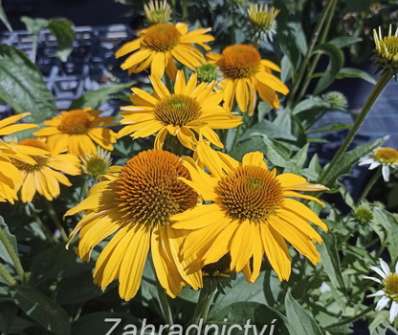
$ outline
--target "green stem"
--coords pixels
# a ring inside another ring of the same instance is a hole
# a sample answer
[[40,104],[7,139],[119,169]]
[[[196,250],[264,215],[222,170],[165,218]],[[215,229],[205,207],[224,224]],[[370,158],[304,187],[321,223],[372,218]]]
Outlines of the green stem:
[[325,330],[329,330],[348,324],[352,323],[360,319],[364,316],[370,312],[374,310],[374,308],[372,307],[368,307],[368,308],[359,314],[348,319],[346,319],[337,323],[325,327]]
[[69,239],[68,240],[68,235],[65,230],[54,208],[52,202],[47,202],[48,210],[48,212],[53,221],[53,222],[58,229],[59,229],[62,239],[65,243],[67,243]]
[[25,273],[23,268],[19,257],[17,253],[17,250],[15,250],[4,229],[0,229],[0,241],[4,246],[12,261],[19,278],[23,280]]
[[199,297],[194,313],[192,323],[194,324],[198,324],[202,319],[204,324],[207,320],[210,308],[214,298],[216,291],[216,287],[213,285],[204,285],[204,286],[200,291]]
[[188,19],[189,14],[188,5],[188,1],[186,0],[181,0],[182,14],[182,19],[185,21],[189,20]]
[[157,287],[159,302],[161,311],[164,319],[167,323],[170,326],[174,324],[172,311],[169,302],[168,298],[163,289],[158,281],[157,282]]
[[[310,83],[311,83],[312,77],[314,73],[321,58],[321,54],[317,54],[314,59],[307,74],[299,94],[297,97],[297,101],[300,101],[301,99],[305,94],[306,93]],[[325,43],[330,30],[331,24],[336,10],[337,4],[337,0],[331,0],[331,7],[329,11],[328,10],[327,20],[320,39],[320,44],[321,44]]]
[[305,75],[307,69],[314,51],[317,44],[322,31],[324,25],[328,17],[331,8],[335,0],[330,0],[328,4],[324,9],[322,13],[321,19],[319,20],[317,25],[309,47],[302,63],[300,66],[300,70],[297,78],[295,78],[293,87],[287,103],[287,107],[291,107],[295,100],[297,94]]
[[378,168],[369,181],[363,191],[360,197],[358,202],[362,202],[361,201],[366,199],[370,192],[373,188],[377,182],[380,178],[382,174],[382,168]]
[[15,279],[12,277],[3,264],[0,264],[0,277],[2,277],[8,286],[12,287],[16,286],[17,283]]
[[379,96],[393,76],[392,71],[384,71],[372,91],[361,111],[355,120],[354,123],[344,141],[328,166],[324,171],[320,179],[320,183],[327,185],[333,184],[335,180],[329,180],[331,171],[332,172],[338,163],[339,164],[342,157],[348,149],[362,125],[368,114]]
[[30,210],[33,217],[40,227],[42,231],[45,236],[50,242],[55,243],[57,242],[54,238],[52,231],[46,226],[38,215],[36,208],[34,208]]

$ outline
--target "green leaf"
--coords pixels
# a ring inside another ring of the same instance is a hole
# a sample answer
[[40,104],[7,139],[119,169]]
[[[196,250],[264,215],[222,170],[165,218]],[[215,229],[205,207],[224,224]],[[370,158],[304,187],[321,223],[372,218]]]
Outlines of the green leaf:
[[5,12],[2,4],[2,0],[0,0],[0,21],[4,22],[3,23],[10,32],[13,31],[11,26],[8,20],[7,16]]
[[100,88],[96,90],[87,92],[87,93],[78,99],[72,102],[71,108],[81,108],[88,107],[96,109],[100,107],[104,103],[112,99],[115,95],[132,86],[134,84],[130,82],[131,83],[117,84],[113,84]]
[[7,263],[11,264],[15,266],[14,262],[10,256],[9,252],[7,250],[8,248],[12,248],[15,254],[18,254],[17,243],[16,237],[10,232],[8,227],[3,218],[3,217],[0,216],[0,228],[2,232],[2,233],[7,240],[7,246],[0,242],[0,259],[4,260]]
[[47,28],[48,26],[49,21],[48,20],[39,18],[35,19],[26,16],[22,16],[24,17],[21,17],[21,21],[25,24],[27,31],[31,33],[32,35],[36,35],[43,29]]
[[0,99],[8,104],[18,113],[27,112],[32,112],[32,118],[35,122],[40,123],[51,116],[56,112],[56,108],[54,98],[46,86],[44,82],[41,74],[35,65],[27,58],[25,54],[12,46],[0,45]]
[[57,335],[70,335],[70,324],[68,315],[62,307],[33,287],[27,286],[18,286],[16,290],[14,297],[16,303],[30,318],[34,320],[47,330]]
[[266,120],[263,120],[247,130],[242,136],[239,140],[243,141],[253,136],[257,136],[266,135],[270,138],[279,139],[290,140],[294,141],[296,138],[292,134],[290,130],[284,127],[280,127],[276,125],[276,124]]
[[66,62],[67,59],[72,51],[73,47],[73,43],[75,38],[74,25],[70,20],[63,18],[59,18],[57,19],[52,19],[49,21],[48,28],[57,39],[58,47],[57,56],[61,61]]
[[287,317],[287,325],[290,335],[323,335],[323,333],[318,325],[316,321],[310,313],[304,309],[304,307],[295,300],[289,290],[285,298],[285,305]]
[[385,229],[386,233],[386,244],[392,260],[398,259],[398,217],[385,210],[381,208],[376,207],[373,211],[373,222],[381,226]]
[[315,50],[314,54],[327,54],[329,57],[329,64],[327,68],[323,73],[321,77],[318,82],[314,91],[315,95],[319,94],[330,86],[336,78],[337,75],[344,64],[344,55],[341,49],[337,48],[334,44],[327,43],[320,46]]
[[310,111],[316,109],[326,109],[330,107],[330,106],[326,101],[319,97],[315,96],[311,96],[297,104],[293,111],[294,116],[303,112]]
[[325,182],[326,185],[329,185],[333,183],[339,178],[351,172],[353,166],[357,164],[361,158],[366,156],[376,148],[384,143],[384,139],[380,139],[375,141],[361,145],[350,151],[344,154],[342,158],[336,164],[334,170],[330,172],[329,178]]
[[376,81],[371,75],[364,71],[354,68],[353,68],[346,67],[341,69],[338,73],[336,78],[338,79],[351,78],[357,79],[361,79],[371,84],[376,84]]
[[362,41],[362,38],[353,36],[343,36],[332,39],[328,43],[332,44],[338,48],[344,48],[360,42]]

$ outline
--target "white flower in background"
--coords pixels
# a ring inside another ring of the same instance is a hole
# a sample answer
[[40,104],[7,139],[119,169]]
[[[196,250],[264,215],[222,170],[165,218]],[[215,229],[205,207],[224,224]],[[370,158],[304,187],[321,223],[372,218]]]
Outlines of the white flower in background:
[[360,161],[359,165],[361,166],[365,165],[369,165],[369,170],[372,170],[381,167],[384,181],[388,182],[390,180],[391,170],[398,169],[398,150],[390,147],[381,147],[376,149],[375,149],[371,155],[364,158]]
[[383,310],[391,304],[389,314],[389,320],[392,324],[398,315],[398,262],[396,263],[395,268],[395,272],[391,272],[389,266],[386,262],[379,258],[380,266],[373,266],[370,268],[382,278],[365,276],[363,278],[371,280],[384,286],[375,293],[368,296],[371,297],[381,297],[376,306],[376,310],[379,311]]

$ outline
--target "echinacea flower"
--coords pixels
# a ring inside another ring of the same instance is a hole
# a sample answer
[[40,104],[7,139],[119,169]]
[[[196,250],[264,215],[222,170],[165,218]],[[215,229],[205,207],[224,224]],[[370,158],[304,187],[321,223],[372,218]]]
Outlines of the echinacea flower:
[[396,263],[395,268],[395,272],[391,272],[389,265],[383,260],[379,259],[380,267],[372,266],[371,269],[378,274],[382,278],[374,277],[364,276],[365,280],[366,278],[384,286],[374,294],[368,295],[371,297],[376,297],[380,298],[376,306],[376,310],[380,311],[386,308],[391,303],[389,314],[389,320],[392,324],[398,315],[398,262]]
[[277,92],[285,95],[290,91],[280,79],[273,75],[272,71],[280,72],[280,67],[268,60],[262,59],[260,54],[256,47],[252,45],[240,44],[235,44],[224,49],[221,55],[212,53],[208,54],[208,58],[217,64],[223,74],[224,80],[220,83],[223,88],[225,104],[230,110],[233,106],[236,99],[239,109],[243,112],[248,112],[249,116],[253,114],[256,104],[258,92],[260,98],[274,108],[280,108],[280,103]]
[[241,163],[225,154],[214,151],[206,144],[200,143],[197,148],[198,158],[210,172],[210,175],[191,160],[186,160],[184,166],[189,170],[192,180],[182,180],[197,192],[204,201],[204,203],[172,217],[173,228],[188,231],[180,254],[186,259],[192,259],[187,269],[194,271],[216,262],[226,255],[231,256],[230,269],[236,272],[243,270],[248,280],[254,282],[259,275],[264,253],[270,264],[277,274],[280,280],[288,280],[291,272],[291,261],[288,250],[288,242],[314,264],[319,262],[320,256],[314,244],[323,242],[321,236],[309,225],[310,221],[326,231],[328,227],[317,215],[298,199],[310,200],[320,203],[315,197],[299,193],[305,191],[321,191],[327,189],[323,186],[309,183],[305,178],[291,173],[277,174],[276,170],[269,170],[261,152],[246,153]]
[[398,168],[398,150],[390,147],[381,147],[376,149],[375,149],[371,155],[361,159],[359,165],[361,166],[365,165],[369,165],[369,170],[373,170],[377,168],[381,167],[382,171],[383,180],[387,182],[390,180],[391,170],[394,170]]
[[46,152],[48,156],[37,156],[33,154],[31,156],[35,163],[29,164],[11,158],[12,164],[22,173],[21,182],[17,189],[20,193],[20,198],[22,202],[27,203],[32,201],[36,193],[38,193],[43,196],[49,201],[51,201],[60,195],[60,184],[67,186],[72,186],[65,174],[74,176],[80,174],[80,162],[76,156],[69,154],[65,154],[57,148],[36,139],[25,139],[18,142],[16,146],[28,147],[33,153],[36,148]]
[[167,0],[150,0],[149,2],[144,5],[144,10],[146,19],[152,24],[162,23],[166,23],[170,21],[172,11],[170,6],[167,2]]
[[272,37],[276,32],[276,18],[279,14],[279,10],[267,4],[254,4],[250,4],[247,12],[249,20],[253,27],[267,38],[272,41]]
[[134,138],[141,138],[156,134],[155,143],[155,148],[162,149],[167,134],[177,137],[181,144],[188,148],[193,149],[197,143],[198,137],[204,137],[218,147],[224,147],[214,129],[227,129],[237,127],[242,121],[241,117],[235,116],[221,106],[222,93],[213,91],[214,83],[210,84],[205,83],[197,84],[197,75],[193,73],[187,83],[183,71],[179,71],[177,75],[173,93],[171,93],[160,79],[152,76],[150,79],[154,90],[154,94],[150,94],[138,88],[133,88],[133,106],[127,106],[122,108],[123,113],[121,123],[126,126],[119,131],[118,136],[120,137],[130,134]]
[[205,50],[211,50],[207,43],[213,41],[214,37],[206,33],[211,29],[198,29],[189,32],[187,24],[179,23],[175,25],[170,23],[159,23],[142,30],[138,34],[138,38],[123,45],[116,53],[116,57],[118,58],[131,54],[122,65],[122,69],[127,70],[133,73],[139,73],[149,68],[152,76],[162,77],[166,70],[169,77],[174,79],[177,71],[175,60],[193,70],[205,62],[204,56],[195,44],[201,47]]
[[389,27],[389,31],[387,36],[383,36],[382,32],[381,27],[373,30],[375,46],[376,50],[376,59],[380,69],[390,71],[395,75],[398,71],[398,28],[393,32],[391,24]]
[[116,141],[116,134],[110,129],[106,127],[112,126],[113,118],[100,116],[99,112],[93,110],[89,108],[83,109],[75,109],[63,112],[51,119],[44,122],[45,127],[37,131],[34,135],[40,137],[47,138],[48,143],[52,146],[57,146],[67,149],[69,153],[78,156],[82,156],[96,153],[96,144],[109,151],[113,151],[113,145]]
[[169,225],[169,217],[197,205],[197,194],[178,178],[190,179],[188,171],[182,164],[182,159],[167,151],[150,150],[141,152],[129,160],[125,166],[119,168],[119,173],[114,172],[92,188],[87,198],[74,208],[68,211],[66,215],[73,215],[84,210],[85,214],[72,233],[71,239],[79,233],[78,255],[84,260],[88,260],[94,247],[107,238],[111,238],[97,259],[94,274],[95,281],[104,290],[112,281],[119,279],[119,296],[127,301],[133,298],[139,289],[147,257],[150,251],[158,280],[169,296],[176,297],[183,285],[188,284],[195,288],[202,287],[201,273],[185,274],[184,265],[178,257],[178,251],[181,240]]
[[[21,173],[18,169],[12,162],[11,157],[15,161],[21,161],[27,164],[34,164],[32,158],[28,155],[32,152],[25,153],[20,150],[17,152],[11,148],[11,146],[2,140],[0,140],[0,202],[8,201],[12,203],[17,200],[16,191],[17,185],[19,185],[22,178]],[[12,135],[22,131],[37,128],[37,125],[29,123],[17,123],[30,114],[28,113],[21,113],[23,114],[14,115],[0,120],[0,136]],[[40,155],[44,153],[35,151],[34,153]]]
[[108,171],[111,166],[112,161],[110,152],[106,151],[101,148],[97,148],[97,152],[94,154],[89,154],[81,157],[82,165],[82,169],[84,173],[96,179],[97,179],[107,174]]

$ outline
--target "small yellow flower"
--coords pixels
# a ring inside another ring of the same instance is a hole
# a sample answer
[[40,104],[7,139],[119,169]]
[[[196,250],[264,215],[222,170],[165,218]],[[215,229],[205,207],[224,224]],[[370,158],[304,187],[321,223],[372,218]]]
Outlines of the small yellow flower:
[[255,29],[261,33],[265,34],[268,38],[272,40],[272,35],[275,35],[276,20],[275,20],[280,11],[272,6],[270,6],[267,4],[250,4],[248,10],[248,16],[251,23]]
[[387,70],[392,71],[394,74],[398,72],[398,27],[393,34],[392,26],[390,24],[388,35],[384,37],[382,33],[381,27],[373,31],[376,50],[376,56],[378,64],[382,70]]
[[85,109],[76,109],[63,112],[51,119],[44,122],[45,127],[35,132],[35,136],[46,138],[51,146],[56,146],[67,149],[70,153],[79,156],[97,153],[96,144],[109,151],[113,151],[113,145],[116,141],[116,135],[111,129],[107,128],[113,124],[113,117],[101,117],[98,112],[88,108]]
[[118,58],[131,54],[122,65],[122,69],[127,70],[132,73],[139,73],[149,68],[152,76],[162,77],[165,71],[167,71],[168,76],[174,80],[177,70],[176,65],[176,61],[193,70],[205,62],[205,58],[199,49],[195,45],[201,46],[204,50],[211,50],[207,43],[213,41],[214,37],[206,33],[211,29],[198,29],[189,32],[187,24],[181,23],[174,24],[168,23],[160,23],[152,25],[148,28],[141,30],[138,38],[123,45],[116,53],[116,57]]
[[202,286],[201,272],[187,274],[184,269],[186,265],[180,259],[178,254],[182,240],[170,226],[170,216],[193,207],[197,202],[197,194],[178,178],[182,177],[189,180],[189,173],[178,156],[166,151],[151,150],[142,152],[130,159],[124,167],[120,167],[91,189],[89,196],[78,205],[67,212],[69,216],[83,211],[85,214],[72,233],[71,238],[79,233],[80,237],[78,253],[83,260],[88,260],[94,247],[109,237],[112,236],[98,258],[94,272],[94,278],[103,290],[112,282],[118,278],[120,297],[127,301],[133,298],[139,289],[147,257],[150,251],[158,280],[169,296],[175,297],[184,285],[188,284],[196,289]]
[[170,6],[167,2],[167,0],[151,0],[146,4],[144,5],[144,9],[146,18],[151,24],[164,23],[166,23],[170,21],[172,11]]
[[221,55],[217,54],[208,54],[209,59],[216,63],[223,74],[224,78],[221,83],[223,90],[225,103],[228,109],[232,109],[236,98],[240,111],[247,112],[252,115],[255,109],[258,93],[260,97],[274,108],[280,108],[280,102],[276,92],[286,95],[289,91],[287,87],[282,81],[272,74],[272,71],[280,71],[280,67],[266,59],[261,59],[261,55],[255,46],[243,44],[237,44],[225,48]]
[[216,262],[226,255],[231,256],[230,269],[236,272],[243,271],[247,279],[253,282],[259,275],[264,253],[280,279],[288,281],[291,271],[291,260],[289,255],[287,241],[314,264],[319,262],[320,256],[314,244],[323,242],[321,236],[310,226],[310,221],[326,231],[328,227],[318,216],[298,199],[310,200],[320,203],[317,198],[302,194],[303,191],[319,191],[327,189],[321,185],[311,184],[303,177],[290,173],[277,174],[276,170],[268,169],[262,153],[254,152],[244,155],[242,164],[225,154],[216,152],[204,143],[199,143],[197,150],[198,157],[210,173],[210,175],[188,158],[183,165],[189,170],[192,180],[181,179],[199,194],[204,203],[172,217],[173,228],[189,232],[185,239],[181,253],[184,258],[192,260],[188,268],[193,271],[198,270],[205,266]]
[[111,161],[111,153],[100,148],[97,148],[97,152],[94,154],[89,154],[81,158],[82,164],[82,169],[84,173],[97,179],[107,174],[112,162]]
[[134,138],[141,138],[156,134],[155,143],[155,148],[159,149],[163,147],[167,134],[177,137],[181,144],[193,150],[199,138],[203,137],[207,139],[213,144],[219,147],[224,147],[214,129],[227,129],[235,127],[242,123],[242,118],[233,115],[221,106],[222,94],[213,90],[214,84],[202,83],[198,85],[197,76],[194,72],[187,83],[181,70],[177,75],[173,94],[169,91],[162,81],[156,77],[150,77],[154,91],[152,95],[138,88],[133,88],[134,94],[132,98],[134,105],[123,107],[122,124],[126,126],[120,130],[118,136],[122,137],[129,134]]
[[50,201],[56,198],[60,195],[60,184],[71,186],[70,182],[65,175],[80,175],[80,162],[76,156],[69,154],[64,154],[57,148],[49,145],[37,139],[25,139],[18,142],[18,145],[35,149],[37,148],[43,151],[47,152],[47,156],[39,156],[31,155],[36,164],[28,164],[11,158],[12,163],[20,170],[22,177],[21,182],[16,191],[20,191],[20,197],[22,202],[27,203],[32,201],[36,193],[40,194]]

